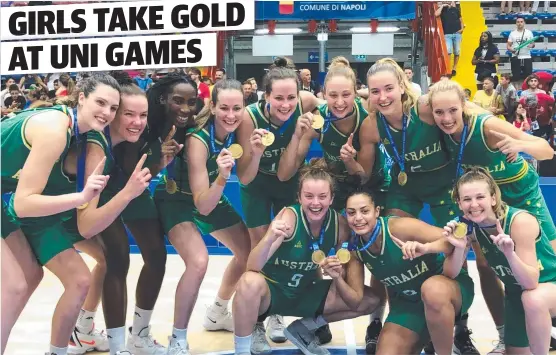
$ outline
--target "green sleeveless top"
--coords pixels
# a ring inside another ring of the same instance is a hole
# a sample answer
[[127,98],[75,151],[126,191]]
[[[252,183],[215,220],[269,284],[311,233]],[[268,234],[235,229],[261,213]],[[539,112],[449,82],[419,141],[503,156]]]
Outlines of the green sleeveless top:
[[[481,228],[475,227],[473,232],[489,265],[496,274],[505,285],[506,292],[521,292],[522,288],[514,277],[510,266],[506,257],[491,240],[490,236],[490,232]],[[539,282],[556,282],[556,255],[545,232],[541,229],[540,234],[536,240],[536,247],[537,261],[540,273]],[[526,211],[507,206],[504,219],[501,222],[504,232],[511,236],[511,227],[515,216],[521,213],[528,213]]]
[[[443,264],[443,256],[434,254],[427,254],[413,260],[404,260],[402,252],[400,248],[391,238],[391,234],[388,227],[388,221],[395,216],[388,216],[386,217],[379,217],[382,227],[382,247],[379,255],[374,255],[367,249],[356,252],[358,259],[365,264],[368,270],[386,286],[391,297],[399,297],[414,302],[421,302],[421,287],[424,281],[430,277],[441,273]],[[362,241],[358,239],[357,248],[363,247]]]
[[[312,262],[312,246],[314,242],[319,242],[319,236],[313,236],[307,223],[304,217],[301,205],[296,204],[287,208],[294,212],[296,216],[296,224],[291,238],[284,241],[267,262],[262,271],[263,275],[271,282],[279,284],[284,287],[288,287],[292,289],[302,289],[310,285],[321,277],[317,271],[318,266]],[[332,209],[329,209],[324,223],[325,227],[323,243],[319,248],[327,255],[331,249],[336,247],[338,240],[339,228],[338,213]]]
[[[463,169],[473,166],[480,166],[488,169],[498,185],[515,182],[526,175],[528,171],[528,163],[519,155],[517,161],[511,163],[506,161],[506,155],[497,150],[493,150],[488,147],[484,130],[484,124],[489,119],[500,119],[489,114],[481,114],[468,117],[469,121],[468,130],[463,153],[462,164]],[[445,144],[452,158],[456,162],[458,157],[460,148],[460,143],[455,141],[450,135],[443,134],[444,138]],[[454,179],[456,174],[454,170]]]
[[303,108],[301,100],[300,98],[297,107],[287,122],[286,122],[280,127],[277,126],[270,122],[268,118],[264,115],[264,111],[266,104],[265,102],[260,102],[249,105],[246,109],[252,120],[255,129],[266,129],[275,134],[275,140],[272,145],[266,148],[260,160],[259,167],[259,171],[265,174],[276,175],[281,155],[282,155],[294,134],[297,120],[303,113]]
[[[420,119],[416,108],[412,107],[410,116],[407,120],[405,158],[405,172],[408,174],[423,172],[433,171],[445,166],[450,162],[449,154],[443,150],[442,132],[436,125],[432,126],[425,123]],[[402,131],[399,131],[389,125],[390,133],[394,142],[390,141],[388,134],[380,113],[377,113],[377,125],[381,141],[384,145],[388,154],[394,161],[394,168],[396,172],[401,171],[391,144],[394,144],[400,156],[402,153]]]

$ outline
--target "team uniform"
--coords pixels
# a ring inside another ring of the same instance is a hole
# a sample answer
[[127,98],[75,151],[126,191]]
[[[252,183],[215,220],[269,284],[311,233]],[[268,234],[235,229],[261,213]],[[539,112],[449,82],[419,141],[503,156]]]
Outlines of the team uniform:
[[[320,236],[314,237],[304,215],[301,205],[296,204],[288,207],[296,216],[296,224],[291,238],[284,241],[267,262],[261,272],[265,279],[270,291],[271,300],[269,308],[259,318],[260,322],[270,314],[279,314],[283,316],[312,317],[322,314],[329,289],[331,284],[331,280],[323,280],[318,269],[318,265],[312,262],[312,245],[319,242]],[[338,214],[335,210],[329,209],[323,225],[324,229],[323,241],[319,248],[328,256],[330,249],[334,249],[338,243],[339,226]]]
[[[473,234],[480,246],[483,253],[491,268],[505,285],[505,313],[504,317],[505,321],[505,332],[504,341],[506,346],[521,347],[528,347],[529,343],[526,331],[525,315],[521,298],[523,290],[513,275],[510,266],[506,257],[491,240],[489,232],[475,226]],[[552,248],[547,235],[540,224],[540,234],[536,240],[536,254],[538,261],[538,265],[540,272],[539,283],[556,283],[556,255]],[[505,234],[511,235],[511,227],[515,216],[521,213],[528,213],[527,211],[507,206],[504,219],[501,223]]]
[[[332,207],[338,211],[344,210],[349,192],[345,182],[349,174],[345,165],[340,156],[340,152],[342,147],[347,141],[349,137],[336,128],[332,121],[327,128],[327,122],[323,129],[316,130],[319,135],[318,139],[323,151],[323,156],[331,170],[337,184],[333,203]],[[364,187],[373,191],[377,200],[376,202],[378,206],[384,207],[387,192],[390,181],[387,165],[387,156],[379,144],[376,148],[377,154],[370,181]],[[355,120],[355,127],[353,131],[354,138],[353,141],[354,148],[358,151],[360,150],[359,133],[361,125],[368,114],[358,96],[355,100],[354,109],[356,113]],[[326,119],[330,115],[327,103],[323,104],[318,107],[319,114]]]
[[455,166],[443,146],[442,133],[436,125],[432,126],[425,123],[420,119],[416,108],[412,107],[410,115],[407,119],[405,157],[405,172],[407,176],[407,182],[403,187],[398,183],[397,177],[401,170],[392,145],[394,144],[401,158],[402,153],[402,132],[390,126],[386,127],[380,113],[377,113],[377,124],[380,138],[388,154],[395,161],[391,171],[392,181],[390,185],[386,203],[386,209],[398,209],[417,217],[425,203],[430,205],[431,213],[437,225],[443,225],[454,218],[457,208],[452,201],[450,193],[454,178]]
[[[383,241],[380,254],[374,255],[367,249],[356,251],[357,258],[366,266],[368,270],[386,286],[390,308],[388,316],[385,322],[390,322],[408,329],[418,334],[424,342],[430,338],[427,327],[424,306],[421,297],[421,286],[429,277],[442,274],[444,258],[441,254],[427,254],[412,260],[403,260],[403,253],[400,248],[391,238],[391,234],[388,227],[388,222],[393,216],[379,217],[382,228]],[[466,270],[462,270],[455,279],[461,291],[462,303],[460,315],[466,314],[474,299],[474,285]],[[361,249],[364,245],[360,239],[357,244],[357,249]]]
[[[167,233],[175,226],[184,222],[193,222],[200,230],[202,234],[209,234],[215,231],[234,226],[242,221],[241,217],[234,208],[226,196],[222,195],[215,209],[207,216],[202,215],[195,207],[193,196],[189,183],[188,176],[188,166],[184,155],[180,154],[174,158],[175,180],[177,186],[177,190],[174,194],[170,194],[166,189],[168,178],[167,174],[163,177],[162,181],[157,187],[154,194],[154,198],[159,214],[159,218],[163,226],[165,232]],[[187,132],[187,136],[200,140],[206,147],[208,154],[208,158],[206,164],[209,180],[211,184],[216,180],[219,172],[216,160],[220,151],[225,147],[225,143],[221,142],[214,137],[214,145],[218,152],[213,152],[211,148],[211,137],[208,128],[209,123],[199,131],[191,129]]]
[[297,121],[303,112],[301,98],[297,107],[287,122],[280,127],[273,125],[264,114],[264,102],[255,103],[248,106],[246,110],[253,122],[255,129],[266,129],[274,133],[275,139],[272,145],[266,148],[260,160],[258,172],[255,178],[247,185],[240,184],[240,194],[245,222],[248,228],[253,228],[270,224],[271,220],[271,212],[278,213],[282,208],[295,203],[298,184],[298,174],[285,182],[280,181],[276,175],[281,155],[285,150],[294,134]]
[[[550,240],[556,239],[556,228],[539,186],[539,177],[537,173],[523,157],[519,155],[515,162],[507,162],[506,155],[497,150],[493,150],[488,147],[484,131],[484,124],[489,118],[499,119],[489,114],[482,114],[469,117],[468,132],[462,158],[462,167],[481,166],[487,169],[493,177],[501,191],[503,201],[510,205],[527,211],[534,215],[540,222],[541,228]],[[453,158],[457,159],[461,145],[448,135],[443,135],[446,145]],[[457,174],[454,169],[453,175]]]

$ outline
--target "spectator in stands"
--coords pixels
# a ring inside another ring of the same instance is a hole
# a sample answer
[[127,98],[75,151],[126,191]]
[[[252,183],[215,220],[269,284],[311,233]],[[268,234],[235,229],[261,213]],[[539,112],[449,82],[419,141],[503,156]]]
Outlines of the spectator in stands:
[[43,99],[43,92],[42,88],[38,87],[34,87],[29,89],[29,91],[27,95],[27,102],[25,106],[25,109],[29,109],[45,107],[49,107],[53,106],[53,104]]
[[213,86],[214,84],[214,83],[210,77],[208,76],[203,76],[202,78],[202,82],[206,84],[209,88]]
[[[540,1],[533,1],[532,9],[532,13],[533,15],[537,13]],[[543,1],[544,5],[544,13],[548,13],[549,12],[550,2],[551,1]]]
[[[9,86],[9,90],[10,96],[5,99],[4,103],[7,113],[16,112],[21,110],[25,108],[26,103],[26,99],[21,92],[19,87],[16,83]],[[5,113],[1,114],[4,115]]]
[[505,117],[501,114],[505,111],[501,96],[495,94],[494,90],[495,82],[493,78],[489,76],[483,79],[483,89],[476,92],[474,97],[473,102],[479,106],[491,112],[495,115],[498,115],[498,117],[505,120]]
[[485,77],[496,77],[497,68],[496,66],[499,62],[500,54],[497,46],[493,42],[492,34],[488,31],[486,31],[481,33],[479,45],[475,50],[472,60],[472,64],[475,65],[475,77],[477,81],[477,89],[482,90],[482,82]]
[[153,80],[149,77],[147,75],[147,71],[144,69],[138,71],[138,75],[134,77],[134,80],[137,85],[142,91],[146,92],[153,84]]
[[251,81],[247,80],[242,83],[242,90],[244,98],[244,102],[245,106],[247,106],[258,101],[257,94],[253,92]]
[[256,81],[255,78],[249,78],[248,81],[250,81],[253,93],[255,93],[257,96],[257,101],[261,100],[264,94],[264,92],[260,90],[258,90],[258,86]]
[[515,13],[512,8],[513,8],[513,1],[502,1],[501,4],[501,15],[506,15],[506,3],[508,4],[507,8],[508,10],[508,14],[513,14]]
[[466,101],[470,101],[471,95],[471,90],[467,88],[463,90],[465,91],[464,92]]
[[458,61],[459,61],[462,34],[465,27],[459,6],[455,1],[443,1],[435,13],[436,17],[440,17],[442,23],[448,54],[450,57],[454,53],[454,63],[452,69],[452,76],[456,75]]
[[412,81],[414,74],[413,69],[409,66],[405,66],[404,68],[404,72],[412,86],[413,90],[419,95],[417,96],[421,96],[422,94],[421,86],[418,84]]
[[196,82],[198,90],[198,96],[197,96],[199,100],[202,100],[204,106],[209,105],[210,101],[210,91],[209,86],[202,82],[201,81],[201,71],[197,68],[191,68],[190,71],[190,76],[192,80]]
[[522,16],[518,16],[516,20],[516,29],[511,32],[508,38],[507,45],[507,49],[512,53],[511,60],[511,69],[513,80],[519,82],[516,86],[518,86],[520,81],[532,74],[532,59],[530,53],[530,49],[535,47],[535,43],[533,42],[519,49],[517,49],[519,45],[533,38],[533,33],[529,30],[525,28],[525,20]]
[[501,97],[504,108],[503,114],[507,120],[511,120],[514,114],[517,102],[517,91],[511,82],[511,74],[507,73],[501,74],[501,79],[500,84],[497,85],[495,92],[496,95]]
[[219,80],[226,79],[226,73],[225,69],[221,68],[220,68],[216,70],[215,75],[215,83],[219,81]]
[[9,96],[10,98],[9,87],[17,82],[16,81],[13,77],[12,77],[8,77],[6,81],[6,85],[4,90],[0,91],[0,108],[5,108],[4,102]]
[[302,84],[302,90],[311,92],[314,95],[320,98],[322,98],[322,94],[321,89],[319,84],[311,79],[311,73],[309,69],[301,69],[299,73]]
[[531,120],[531,126],[533,131],[533,135],[544,138],[548,140],[552,134],[553,108],[555,101],[553,97],[545,93],[529,93],[524,96],[518,101],[527,109],[527,115]]
[[520,98],[526,95],[531,94],[543,93],[546,94],[546,90],[543,90],[539,87],[540,81],[539,77],[535,74],[530,74],[525,81],[526,83],[527,89],[522,91]]
[[[516,109],[515,114],[513,118],[513,123],[515,127],[529,134],[533,134],[531,126],[532,124],[531,119],[527,115],[527,111],[523,105],[519,103]],[[535,168],[536,171],[538,165],[537,160],[530,155],[526,153],[520,152],[519,154]]]
[[[538,79],[538,84],[537,88],[549,94],[553,84],[553,75],[545,71],[538,71],[540,72],[535,72],[534,75],[536,75]],[[528,80],[530,76],[524,80],[521,87],[522,90],[526,90],[530,88],[529,87]]]
[[56,92],[56,96],[58,99],[68,97],[66,96],[71,96],[72,93],[75,86],[75,83],[68,73],[64,73],[60,75],[59,82],[59,87]]

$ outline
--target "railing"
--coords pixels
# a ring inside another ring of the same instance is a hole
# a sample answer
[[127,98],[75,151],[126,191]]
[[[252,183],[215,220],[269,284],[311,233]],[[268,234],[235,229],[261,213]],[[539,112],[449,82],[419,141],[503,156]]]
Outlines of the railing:
[[424,45],[428,68],[428,74],[433,83],[439,81],[441,75],[450,73],[450,60],[447,51],[442,24],[440,18],[435,16],[435,12],[438,7],[435,2],[422,1],[424,2],[420,2],[421,22],[421,33]]

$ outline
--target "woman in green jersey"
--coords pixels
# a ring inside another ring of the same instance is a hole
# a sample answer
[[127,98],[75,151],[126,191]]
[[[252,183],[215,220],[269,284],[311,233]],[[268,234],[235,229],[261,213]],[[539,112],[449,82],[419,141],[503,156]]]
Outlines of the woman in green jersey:
[[[554,152],[546,140],[527,134],[507,122],[489,114],[473,114],[464,108],[464,90],[458,83],[451,81],[441,81],[431,88],[429,94],[429,102],[436,124],[444,133],[444,142],[456,166],[452,172],[454,179],[461,174],[461,169],[471,166],[482,166],[490,172],[501,191],[503,201],[514,207],[526,210],[535,216],[541,224],[542,229],[551,241],[552,245],[556,248],[556,228],[553,221],[539,186],[539,177],[535,169],[526,162],[518,153],[526,152],[538,160],[552,159]],[[481,284],[481,290],[500,335],[499,347],[503,346],[504,309],[502,285],[485,259],[478,244],[473,243]]]
[[101,174],[105,161],[100,162],[83,187],[82,191],[67,193],[68,180],[67,175],[67,156],[72,140],[82,146],[86,138],[84,134],[92,130],[101,131],[113,120],[119,105],[120,95],[120,87],[114,79],[104,74],[87,78],[78,91],[78,106],[75,114],[64,106],[22,112],[14,117],[2,122],[2,156],[4,157],[2,167],[2,190],[14,193],[10,201],[8,213],[17,220],[37,260],[57,276],[64,286],[64,291],[57,305],[53,318],[50,349],[49,353],[58,355],[67,353],[67,342],[73,330],[82,304],[88,291],[90,280],[90,273],[85,263],[67,240],[68,233],[63,225],[74,209],[89,202],[99,194],[105,186],[108,176]]
[[342,254],[350,253],[344,248],[349,239],[349,230],[345,218],[330,207],[333,203],[334,181],[328,170],[326,162],[322,158],[311,160],[300,172],[298,198],[300,203],[285,208],[277,215],[263,238],[250,254],[247,266],[248,271],[241,277],[233,303],[235,343],[235,353],[243,355],[250,353],[254,325],[271,314],[277,314],[304,318],[295,321],[286,328],[285,333],[286,337],[306,354],[329,354],[320,345],[315,334],[316,329],[328,323],[359,316],[370,313],[378,303],[378,299],[368,287],[352,282],[363,277],[363,268],[353,267],[354,259],[345,264],[346,272],[345,281],[341,273],[331,272],[332,280],[322,280],[319,266],[328,255],[335,255],[337,249],[343,248]]
[[457,225],[456,221],[449,222],[445,228],[445,235],[450,243],[456,248],[454,253],[461,256],[454,259],[455,266],[459,268],[462,262],[455,261],[464,259],[471,241],[478,243],[487,262],[505,286],[504,313],[506,354],[548,354],[550,346],[551,332],[551,317],[556,316],[556,256],[542,225],[530,212],[507,205],[502,200],[502,194],[494,178],[484,168],[474,167],[469,169],[459,178],[453,191],[453,196],[466,220],[467,235],[459,239],[453,235]]
[[[263,80],[265,93],[264,100],[250,105],[246,108],[242,122],[237,131],[238,142],[246,151],[237,163],[237,174],[240,181],[240,194],[245,223],[249,231],[252,249],[261,240],[269,226],[272,216],[286,206],[295,203],[297,183],[297,179],[293,178],[286,182],[280,181],[276,175],[279,168],[280,158],[293,136],[298,118],[305,112],[312,112],[320,102],[313,94],[306,91],[300,91],[300,83],[294,64],[285,58],[277,58]],[[283,333],[283,318],[273,316],[269,318],[270,336],[273,341],[286,342]],[[258,322],[258,331],[264,331],[264,325]],[[268,342],[259,346],[269,349]],[[254,353],[259,353],[255,348]]]
[[[432,338],[435,348],[440,355],[452,350],[454,320],[466,313],[472,303],[474,295],[473,282],[465,270],[455,272],[451,269],[445,267],[453,257],[453,248],[442,235],[443,230],[414,218],[390,216],[380,217],[380,207],[375,204],[373,194],[359,190],[351,194],[347,201],[346,210],[348,224],[355,235],[353,254],[359,265],[365,265],[370,272],[386,286],[390,307],[389,313],[379,337],[377,354],[420,354],[423,346],[430,338],[431,329],[445,329],[441,336]],[[446,275],[453,276],[455,280],[443,275],[443,268]],[[359,283],[365,283],[362,276]],[[438,253],[445,253],[446,258]]]
[[245,110],[241,85],[237,80],[222,79],[216,84],[212,91],[210,104],[204,107],[195,119],[196,126],[188,130],[185,142],[184,155],[177,157],[175,163],[168,166],[168,174],[164,183],[159,185],[155,193],[155,199],[164,229],[170,241],[184,261],[186,268],[177,286],[175,302],[174,324],[168,352],[174,354],[188,354],[187,329],[209,261],[207,249],[202,238],[202,234],[210,234],[232,251],[234,256],[223,274],[223,278],[214,303],[207,311],[203,324],[206,330],[233,330],[233,323],[231,315],[228,311],[228,303],[235,291],[236,284],[244,272],[250,249],[250,244],[248,232],[241,218],[224,194],[224,189],[231,176],[231,172],[236,160],[244,151],[235,138],[235,131],[241,122]]
[[[347,60],[343,57],[336,57],[331,61],[324,83],[324,95],[327,102],[319,106],[317,111],[313,113],[306,113],[298,119],[296,129],[290,142],[281,157],[277,175],[281,181],[287,181],[292,178],[303,164],[313,140],[317,139],[322,147],[326,161],[331,167],[336,180],[338,189],[335,193],[334,208],[339,211],[344,208],[347,196],[345,180],[350,175],[364,174],[363,168],[355,159],[359,144],[359,131],[363,121],[367,116],[366,101],[356,96],[356,77]],[[384,169],[384,155],[377,154],[379,161],[374,166],[373,182],[371,186],[376,187],[377,193],[384,193],[387,187]]]

